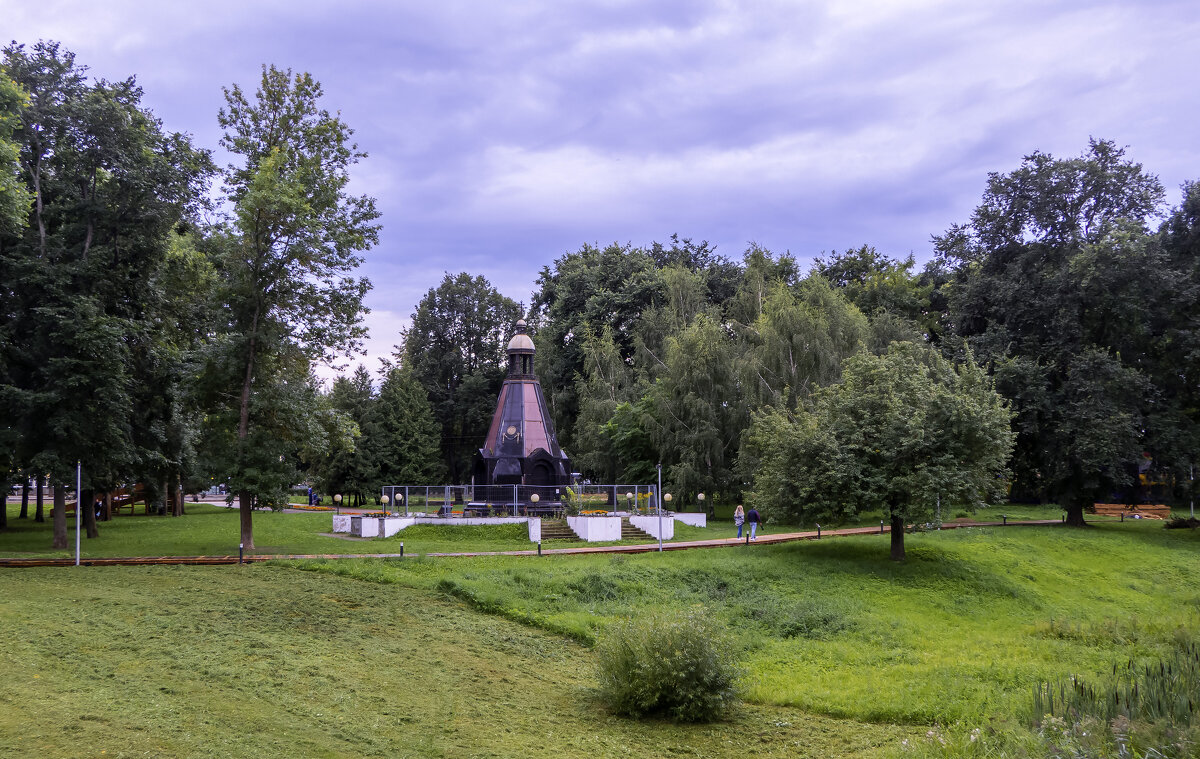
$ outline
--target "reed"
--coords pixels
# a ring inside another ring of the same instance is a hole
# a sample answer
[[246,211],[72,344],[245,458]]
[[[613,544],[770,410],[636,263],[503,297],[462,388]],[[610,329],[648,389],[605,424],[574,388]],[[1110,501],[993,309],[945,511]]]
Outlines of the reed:
[[1122,665],[1114,664],[1110,676],[1105,682],[1097,684],[1075,677],[1052,682],[1043,682],[1034,687],[1032,697],[1033,724],[1038,725],[1048,716],[1058,717],[1071,722],[1090,717],[1109,722],[1121,716],[1131,721],[1162,722],[1175,725],[1189,725],[1195,720],[1200,706],[1200,642],[1193,640],[1182,641],[1171,655],[1159,661],[1141,664],[1130,661]]

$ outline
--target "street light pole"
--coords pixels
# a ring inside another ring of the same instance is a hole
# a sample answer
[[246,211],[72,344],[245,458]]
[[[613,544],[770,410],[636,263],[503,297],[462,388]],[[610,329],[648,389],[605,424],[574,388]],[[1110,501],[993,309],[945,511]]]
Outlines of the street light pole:
[[76,567],[80,565],[80,525],[82,504],[81,477],[81,461],[77,461],[77,477],[76,500],[76,539],[75,562]]
[[658,508],[658,535],[659,551],[662,552],[663,548],[662,507],[661,462],[656,465],[657,471],[657,486],[656,497]]

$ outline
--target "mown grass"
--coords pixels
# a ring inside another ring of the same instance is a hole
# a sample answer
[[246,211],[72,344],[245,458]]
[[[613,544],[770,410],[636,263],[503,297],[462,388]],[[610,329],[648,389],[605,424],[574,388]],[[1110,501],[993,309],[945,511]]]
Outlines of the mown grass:
[[[359,539],[331,534],[331,514],[327,512],[298,513],[254,512],[255,554],[291,553],[399,553],[403,541],[406,553],[525,550],[532,548],[525,525],[474,527],[442,527],[434,525],[415,525],[388,539]],[[81,540],[81,554],[86,557],[182,555],[236,555],[240,533],[237,510],[203,503],[192,503],[183,517],[120,515],[99,524],[100,538]],[[19,505],[11,500],[8,505],[8,529],[0,533],[0,556],[31,557],[74,556],[74,516],[68,515],[69,549],[58,551],[51,549],[52,526],[47,508],[47,522],[35,523],[32,518],[18,519]],[[717,519],[702,528],[676,523],[674,542],[736,537],[733,522]],[[1009,507],[1004,510],[1012,519],[1055,519],[1062,513],[1055,506]],[[764,535],[813,530],[815,526],[767,522],[758,532]],[[876,526],[879,522],[877,514],[864,514],[847,526]],[[986,520],[1000,518],[992,509],[979,511],[972,517]],[[545,541],[544,548],[568,547],[579,543],[563,541]]]
[[[1026,725],[1033,687],[1076,675],[1095,679],[1126,661],[1151,662],[1164,657],[1178,641],[1200,636],[1200,588],[1195,581],[1200,530],[1164,530],[1161,522],[1147,521],[1064,527],[979,528],[911,534],[906,564],[889,562],[886,536],[876,536],[659,554],[289,562],[277,567],[50,570],[6,573],[0,620],[11,646],[0,662],[26,684],[1,697],[0,755],[23,720],[42,726],[30,733],[53,748],[44,755],[71,755],[67,741],[107,728],[125,737],[115,750],[131,753],[191,753],[196,746],[215,745],[217,755],[300,753],[315,755],[537,755],[519,743],[543,736],[541,723],[520,711],[549,702],[556,720],[537,750],[562,756],[652,752],[659,736],[681,753],[811,752],[814,756],[846,755],[884,744],[891,751],[932,724],[960,726],[937,734],[982,756],[1021,755],[978,747],[1027,745],[1030,735],[969,741],[976,726]],[[744,685],[751,710],[733,725],[687,731],[660,723],[627,723],[607,716],[591,697],[592,643],[600,630],[623,618],[669,609],[694,609],[718,619],[735,633],[733,647],[749,673]],[[192,505],[187,518],[122,517],[101,527],[110,554],[229,553],[209,548],[237,533],[236,512]],[[314,534],[328,528],[328,514],[261,514],[255,515],[260,551],[300,553],[390,551],[390,541],[346,541]],[[403,534],[408,552],[487,550],[529,546],[521,525],[510,528],[419,528]],[[484,641],[468,652],[489,674],[459,672],[436,683],[431,671],[458,660],[462,637],[510,637],[563,652],[550,666],[534,655],[541,678],[519,679],[525,642],[499,649]],[[249,708],[250,750],[225,739],[237,718],[217,702],[236,702],[266,694]],[[492,702],[515,738],[490,750],[474,724],[493,713]],[[456,717],[447,729],[436,710],[382,713],[377,703],[413,704],[431,698]],[[35,534],[18,523],[16,532],[0,535],[0,552],[18,552]],[[351,674],[407,657],[412,672],[392,675]],[[50,693],[29,662],[52,663],[64,659]],[[297,738],[286,737],[286,724],[317,713]],[[86,663],[92,646],[106,662],[126,662],[113,670]],[[594,723],[604,729],[585,740],[565,737]],[[445,649],[446,625],[466,632]],[[767,743],[744,742],[741,734],[758,729]],[[133,703],[134,711],[104,711],[113,701]],[[200,640],[196,659],[179,652]],[[389,736],[359,740],[359,729]],[[140,672],[131,679],[109,682],[126,670]],[[209,682],[219,696],[196,696]],[[237,661],[254,665],[239,676]]]
[[888,560],[886,539],[872,536],[770,546],[765,545],[659,555],[344,562],[305,562],[302,568],[448,593],[482,610],[589,643],[611,621],[655,609],[699,607],[736,630],[743,659],[751,671],[746,693],[754,703],[793,706],[827,715],[872,721],[923,724],[989,719],[1021,713],[1036,682],[1109,671],[1114,663],[1161,656],[1181,632],[1200,632],[1200,587],[1193,581],[1200,538],[1195,531],[1167,531],[1159,523],[1105,524],[1089,528],[978,528],[908,536],[909,560],[901,565]]
[[[526,526],[522,524],[481,527],[444,527],[416,525],[389,539],[361,539],[331,535],[332,515],[328,513],[291,513],[256,511],[254,517],[255,553],[269,554],[282,553],[398,553],[403,540],[406,552],[428,552],[526,550],[531,549]],[[240,531],[238,510],[200,503],[187,505],[187,515],[178,518],[166,516],[122,515],[99,524],[99,538],[81,540],[81,553],[86,557],[184,555],[237,555]],[[9,504],[9,529],[0,533],[0,556],[74,556],[74,519],[69,519],[69,549],[57,552],[51,549],[51,525],[48,517],[45,523],[16,519],[19,507]]]
[[9,570],[0,600],[0,665],[6,676],[0,695],[0,755],[50,757],[212,756],[217,757],[621,757],[870,756],[912,734],[912,729],[825,718],[782,707],[749,706],[725,723],[696,726],[613,717],[595,700],[593,651],[569,641],[464,608],[458,601],[424,590],[363,582],[281,567],[256,565],[237,567],[136,567]]
[[[304,553],[399,553],[403,541],[406,553],[485,552],[489,551],[532,550],[526,525],[462,526],[414,525],[387,539],[364,539],[331,535],[332,515],[328,512],[293,513],[255,511],[254,516],[255,554]],[[236,555],[240,532],[237,509],[202,503],[188,505],[184,517],[121,515],[99,525],[99,538],[81,540],[81,552],[84,557],[186,555]],[[59,551],[51,550],[52,527],[49,514],[45,523],[35,523],[32,518],[18,519],[19,505],[8,504],[9,528],[0,533],[0,556],[35,557],[74,556],[74,516],[68,515],[69,549]],[[674,541],[717,539],[737,535],[732,523],[716,523],[705,529],[677,523]],[[801,527],[773,524],[759,531],[763,534],[797,531]],[[576,541],[547,541],[543,548],[580,546]]]

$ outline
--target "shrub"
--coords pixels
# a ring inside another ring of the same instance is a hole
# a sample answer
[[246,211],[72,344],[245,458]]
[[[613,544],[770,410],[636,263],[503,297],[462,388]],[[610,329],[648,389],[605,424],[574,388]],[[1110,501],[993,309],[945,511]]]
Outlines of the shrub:
[[1166,522],[1165,527],[1168,529],[1195,529],[1200,526],[1200,520],[1192,517],[1175,517]]
[[718,629],[697,611],[680,614],[659,614],[637,620],[628,620],[611,625],[598,645],[601,696],[614,712],[635,717],[662,715],[681,722],[710,721],[724,716],[737,700],[736,681],[739,675],[729,645],[724,642]]

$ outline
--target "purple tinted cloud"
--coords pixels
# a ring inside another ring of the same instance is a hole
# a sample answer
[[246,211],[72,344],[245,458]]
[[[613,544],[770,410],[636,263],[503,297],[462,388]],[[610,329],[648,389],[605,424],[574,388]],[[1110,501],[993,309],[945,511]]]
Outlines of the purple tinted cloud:
[[869,243],[893,255],[929,256],[928,236],[966,218],[979,198],[988,171],[1008,171],[1029,151],[1078,154],[1091,136],[1115,138],[1171,188],[1200,175],[1191,74],[1200,62],[1200,23],[1189,2],[800,2],[384,3],[214,2],[193,4],[52,1],[6,8],[6,33],[19,40],[59,39],[98,75],[116,79],[134,72],[146,90],[146,103],[173,129],[191,132],[202,145],[215,147],[222,85],[254,86],[262,62],[312,72],[325,86],[328,108],[339,110],[371,157],[355,172],[355,187],[380,199],[384,228],[380,246],[371,253],[364,272],[375,281],[372,352],[385,353],[421,295],[448,271],[482,273],[513,298],[527,301],[538,269],[585,242],[646,244],[674,233],[711,241],[735,259],[750,241],[806,259],[825,251]]

